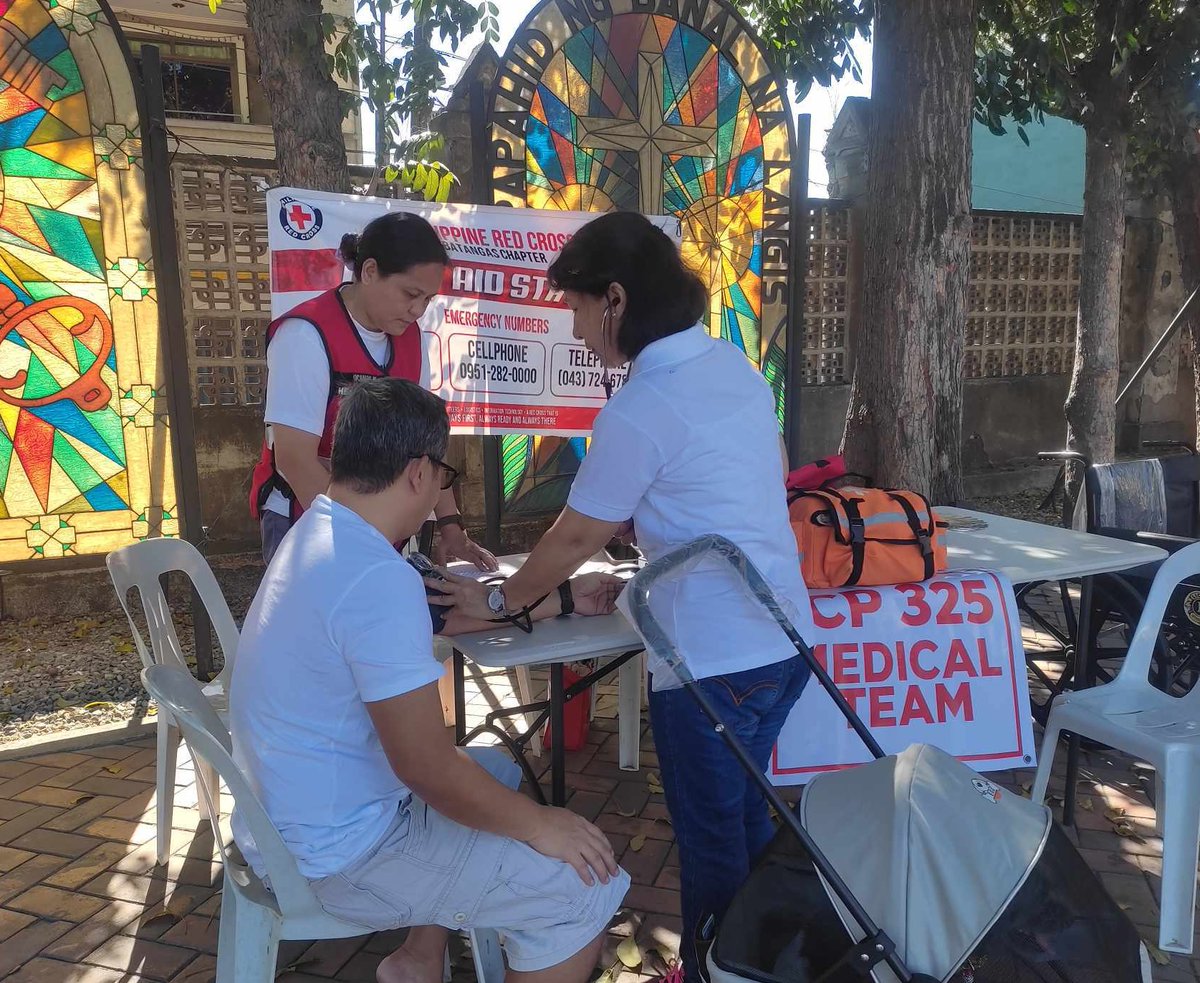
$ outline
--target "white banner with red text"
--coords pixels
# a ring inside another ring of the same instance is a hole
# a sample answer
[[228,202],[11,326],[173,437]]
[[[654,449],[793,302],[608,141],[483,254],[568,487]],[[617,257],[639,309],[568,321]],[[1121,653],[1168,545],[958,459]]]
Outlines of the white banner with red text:
[[[375,217],[389,211],[413,211],[427,219],[437,231],[450,257],[442,290],[419,323],[427,353],[433,391],[446,400],[454,433],[487,434],[520,433],[586,437],[605,398],[601,361],[572,337],[572,314],[546,280],[547,267],[565,243],[596,214],[491,206],[440,204],[276,188],[267,192],[273,318],[278,318],[303,301],[350,278],[336,252],[344,234],[358,232]],[[679,219],[672,217],[650,217],[678,244],[681,238]],[[614,390],[625,380],[625,368],[610,372]]]
[[[1017,607],[1011,584],[990,571],[955,571],[920,584],[835,590],[814,590],[810,593],[816,630],[811,642],[815,656],[887,754],[900,752],[915,742],[935,745],[979,771],[1036,767],[1031,710]],[[871,755],[818,680],[811,679],[784,726],[770,761],[769,774],[775,785],[802,784],[818,773],[867,762]]]

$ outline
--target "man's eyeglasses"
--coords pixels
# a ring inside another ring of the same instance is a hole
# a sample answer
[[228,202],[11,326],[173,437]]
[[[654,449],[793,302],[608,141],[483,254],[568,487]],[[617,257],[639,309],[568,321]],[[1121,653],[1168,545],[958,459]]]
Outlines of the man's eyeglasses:
[[428,454],[427,456],[430,462],[442,471],[441,484],[441,490],[451,489],[460,476],[458,470],[439,459]]

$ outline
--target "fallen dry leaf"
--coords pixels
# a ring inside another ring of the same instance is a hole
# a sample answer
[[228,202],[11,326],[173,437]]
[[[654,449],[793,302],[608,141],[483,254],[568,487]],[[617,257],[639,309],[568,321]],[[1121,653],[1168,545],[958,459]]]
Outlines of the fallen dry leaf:
[[1079,799],[1077,803],[1079,808],[1090,812],[1094,810],[1094,806],[1093,801],[1089,798]]
[[78,806],[94,799],[96,797],[91,794],[84,794],[75,799],[71,804],[73,806]]
[[83,709],[90,710],[108,708],[114,705],[108,701],[93,701],[84,705]]
[[632,810],[628,811],[618,805],[616,811],[618,815],[627,818],[632,818],[636,816],[636,811]]
[[1131,840],[1136,843],[1144,843],[1145,841],[1136,831],[1134,827],[1126,822],[1115,824],[1114,829],[1117,835]]
[[102,770],[114,775],[121,775],[123,772],[123,768],[118,765],[105,765]]
[[151,915],[139,924],[139,928],[146,929],[154,926],[163,925],[168,928],[176,924],[181,920],[181,916],[168,908]]
[[618,961],[608,968],[597,978],[596,983],[615,983],[617,967],[622,964]]
[[1116,824],[1125,821],[1126,813],[1124,809],[1118,808],[1106,810],[1105,815],[1109,822]]
[[642,964],[643,959],[642,954],[633,936],[624,939],[618,946],[616,952],[619,960],[629,969],[635,969]]
[[1170,965],[1171,959],[1169,955],[1164,952],[1151,942],[1147,940],[1143,939],[1143,943],[1146,947],[1148,953],[1153,961],[1160,966],[1165,966]]
[[275,975],[275,979],[290,973],[297,972],[310,966],[315,964],[319,961],[317,957],[309,957],[280,968]]
[[632,838],[628,848],[634,852],[639,852],[644,847],[646,840],[646,836],[642,834],[638,834]]

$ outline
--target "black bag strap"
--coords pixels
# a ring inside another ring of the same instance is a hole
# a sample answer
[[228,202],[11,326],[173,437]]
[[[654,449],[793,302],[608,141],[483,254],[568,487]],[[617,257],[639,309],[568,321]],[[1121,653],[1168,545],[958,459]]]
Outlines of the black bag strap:
[[933,532],[933,513],[928,501],[917,493],[910,493],[921,499],[930,523],[929,527],[922,526],[919,516],[906,496],[889,490],[889,497],[901,507],[905,514],[909,525],[915,535],[923,556],[925,571],[923,579],[930,579],[935,573],[935,558],[932,540]]
[[839,495],[848,519],[849,545],[851,550],[852,564],[850,575],[841,586],[846,587],[856,586],[861,579],[865,558],[865,547],[866,543],[865,524],[859,506],[863,499],[843,497]]

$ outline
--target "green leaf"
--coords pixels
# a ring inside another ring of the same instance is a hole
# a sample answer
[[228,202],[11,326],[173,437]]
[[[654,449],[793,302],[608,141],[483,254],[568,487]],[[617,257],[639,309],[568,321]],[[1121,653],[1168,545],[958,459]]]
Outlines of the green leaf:
[[1030,141],[1026,132],[1023,126],[1017,125],[1017,134],[1026,146],[1030,146]]

